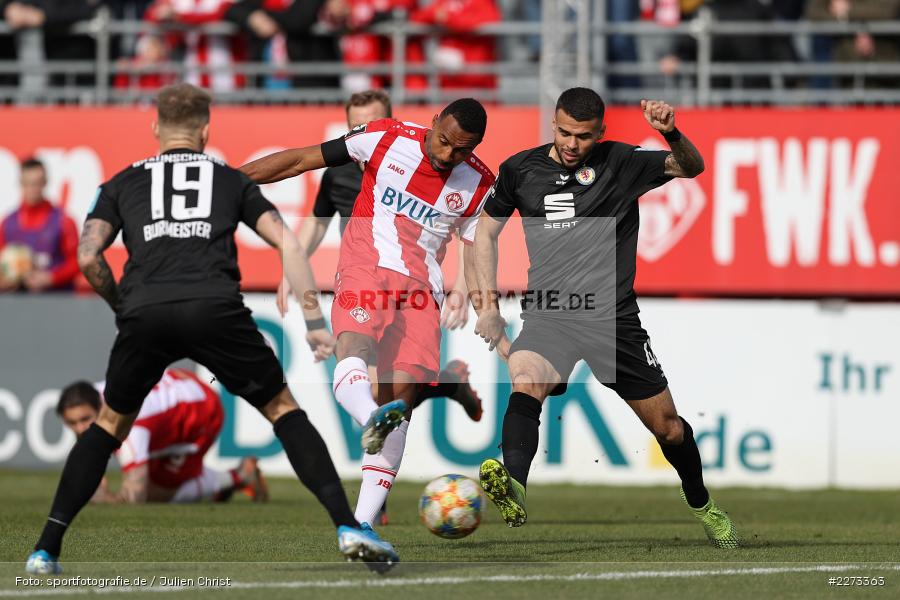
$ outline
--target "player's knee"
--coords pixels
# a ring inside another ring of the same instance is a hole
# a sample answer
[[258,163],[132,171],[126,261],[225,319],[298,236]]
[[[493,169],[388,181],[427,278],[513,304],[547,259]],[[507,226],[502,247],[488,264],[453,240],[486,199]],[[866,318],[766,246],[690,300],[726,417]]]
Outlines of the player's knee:
[[340,335],[337,340],[335,351],[338,361],[351,357],[357,357],[368,362],[370,356],[372,351],[372,345],[369,337],[345,332]]
[[663,418],[653,425],[652,432],[660,443],[671,445],[678,445],[684,440],[684,428],[681,419],[676,415]]
[[293,396],[289,388],[286,385],[275,397],[266,404],[259,408],[260,411],[267,420],[274,424],[283,415],[295,410],[299,409],[299,405]]
[[120,441],[124,441],[127,437],[130,431],[132,425],[137,415],[137,412],[129,415],[119,413],[112,409],[108,405],[104,405],[101,409],[96,420],[96,424],[108,433]]
[[535,398],[543,398],[546,394],[546,384],[539,381],[539,378],[535,377],[533,373],[527,372],[513,374],[513,391],[527,394]]

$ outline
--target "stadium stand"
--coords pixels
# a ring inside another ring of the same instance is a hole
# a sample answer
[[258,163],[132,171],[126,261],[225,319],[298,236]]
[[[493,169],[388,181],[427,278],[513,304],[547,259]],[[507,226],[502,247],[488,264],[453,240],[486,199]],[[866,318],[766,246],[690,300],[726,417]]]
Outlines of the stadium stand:
[[390,87],[396,102],[441,102],[465,92],[484,100],[526,105],[558,80],[579,81],[600,90],[611,103],[629,103],[645,96],[664,96],[681,105],[714,106],[726,104],[879,104],[900,102],[897,79],[900,74],[900,3],[894,0],[799,0],[772,2],[764,0],[577,0],[547,3],[553,10],[536,21],[536,3],[529,0],[467,0],[463,2],[396,0],[321,0],[298,2],[248,0],[199,3],[158,0],[148,7],[143,2],[112,2],[99,7],[90,2],[55,0],[0,1],[0,99],[7,103],[125,103],[149,100],[154,89],[169,81],[183,79],[211,85],[220,103],[337,103],[349,92],[377,85]]

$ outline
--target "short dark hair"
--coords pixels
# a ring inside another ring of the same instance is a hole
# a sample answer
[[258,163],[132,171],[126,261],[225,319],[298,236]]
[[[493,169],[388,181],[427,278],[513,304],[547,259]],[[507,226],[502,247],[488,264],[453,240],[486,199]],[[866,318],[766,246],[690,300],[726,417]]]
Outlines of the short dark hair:
[[210,121],[211,96],[206,91],[187,83],[181,83],[163,87],[157,94],[157,107],[159,124],[164,127],[198,129]]
[[100,394],[92,384],[86,381],[78,381],[69,385],[62,390],[56,409],[56,413],[61,417],[66,410],[73,407],[87,404],[91,406],[94,410],[99,411],[101,406],[101,398]]
[[483,139],[486,129],[487,119],[487,115],[485,110],[481,103],[472,98],[462,98],[452,102],[443,109],[439,116],[442,119],[447,116],[454,116],[461,129],[469,133],[475,134]]
[[20,167],[20,171],[24,171],[30,169],[40,168],[46,172],[45,165],[38,159],[34,157],[29,157],[21,161]]
[[351,107],[355,107],[366,106],[375,102],[382,104],[386,111],[388,117],[392,117],[392,107],[390,97],[385,91],[376,89],[377,90],[368,90],[352,94],[345,104],[345,111],[349,116],[349,111]]
[[599,94],[588,88],[580,87],[576,87],[565,90],[559,97],[556,106],[557,111],[561,109],[567,114],[575,120],[580,122],[590,120],[596,118],[602,122],[605,111],[605,105]]

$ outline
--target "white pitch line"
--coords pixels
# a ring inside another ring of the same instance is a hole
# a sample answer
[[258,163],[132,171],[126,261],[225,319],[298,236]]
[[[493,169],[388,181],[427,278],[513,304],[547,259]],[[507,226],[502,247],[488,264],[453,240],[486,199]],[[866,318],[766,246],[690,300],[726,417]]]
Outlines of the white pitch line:
[[62,588],[39,590],[0,590],[0,597],[19,598],[23,597],[140,592],[168,592],[241,589],[302,589],[335,588],[378,588],[481,583],[575,582],[588,581],[610,581],[667,578],[693,578],[697,577],[763,575],[818,572],[826,573],[833,572],[859,571],[869,569],[900,571],[900,564],[882,566],[862,565],[837,565],[822,564],[802,567],[760,567],[694,570],[619,571],[600,573],[581,573],[570,575],[539,574],[535,575],[501,575],[479,576],[360,579],[346,579],[274,582],[235,582],[228,586],[186,587],[181,586],[165,587],[142,587]]

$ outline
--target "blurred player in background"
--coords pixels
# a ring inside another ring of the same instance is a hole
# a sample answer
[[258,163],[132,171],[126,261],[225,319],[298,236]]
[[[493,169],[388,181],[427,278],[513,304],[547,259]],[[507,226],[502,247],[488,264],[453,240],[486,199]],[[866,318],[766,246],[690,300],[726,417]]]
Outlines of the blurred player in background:
[[[310,218],[303,219],[297,239],[311,258],[324,238],[332,218],[337,214],[340,219],[340,228],[342,235],[352,214],[353,208],[361,189],[365,164],[352,162],[343,165],[325,168]],[[458,402],[473,421],[480,421],[483,413],[481,400],[469,384],[469,368],[464,361],[454,360],[447,363],[436,381],[422,387],[413,401],[411,408],[415,408],[428,398],[447,397]],[[349,129],[392,116],[390,96],[382,90],[369,90],[351,95],[345,107]],[[465,284],[463,246],[459,243],[458,274],[441,312],[441,326],[449,330],[464,327],[468,320],[468,290]],[[282,317],[287,313],[290,290],[289,282],[283,277],[277,292],[277,304]],[[371,382],[373,398],[378,395],[378,379],[375,353],[368,357],[368,374]],[[382,525],[388,524],[387,509],[383,506],[377,520]]]
[[[391,546],[358,526],[323,439],[287,388],[282,368],[242,301],[234,235],[237,225],[243,221],[280,253],[286,274],[297,293],[317,295],[309,264],[293,233],[284,224],[278,211],[246,176],[203,152],[210,135],[210,95],[188,83],[165,87],[157,96],[158,122],[153,123],[161,154],[132,164],[101,186],[86,221],[79,246],[79,264],[87,280],[115,312],[118,332],[111,352],[104,393],[106,402],[96,420],[79,438],[68,456],[46,525],[25,568],[30,573],[58,573],[62,539],[70,523],[98,489],[110,457],[128,435],[145,398],[171,363],[187,357],[207,367],[229,392],[246,399],[270,421],[297,476],[325,507],[338,530],[339,549],[347,558],[390,563],[399,559]],[[102,253],[122,230],[128,256],[123,279],[118,285]],[[306,341],[319,353],[330,338],[318,307],[303,306],[307,320],[324,324],[309,328]]]
[[[343,238],[335,286],[336,297],[332,309],[332,324],[337,337],[337,365],[333,376],[335,398],[359,422],[367,423],[362,436],[365,449],[363,477],[356,513],[357,521],[371,524],[391,489],[402,459],[411,407],[423,386],[437,377],[440,366],[440,307],[445,293],[440,265],[454,229],[463,241],[471,244],[483,202],[494,178],[488,168],[472,153],[485,134],[487,116],[481,104],[470,98],[453,102],[433,118],[432,129],[387,118],[354,128],[345,136],[316,146],[282,151],[241,167],[257,183],[278,181],[315,169],[340,166],[353,161],[365,164],[362,187]],[[373,355],[378,357],[378,405],[373,397],[366,363]],[[473,258],[467,244],[464,260]],[[308,327],[322,326],[314,321]]]
[[[558,97],[553,125],[555,142],[516,154],[501,165],[497,182],[481,218],[475,243],[475,277],[469,280],[470,289],[478,289],[482,302],[475,331],[507,358],[513,387],[502,429],[503,464],[490,458],[480,468],[481,485],[511,527],[526,523],[525,490],[529,470],[537,449],[542,404],[549,395],[562,395],[575,363],[584,358],[597,378],[624,400],[659,442],[663,454],[678,473],[682,483],[682,497],[702,523],[710,540],[718,547],[738,547],[738,535],[728,515],[717,506],[704,486],[700,456],[690,424],[678,415],[665,376],[639,320],[634,284],[638,227],[638,197],[676,177],[694,178],[704,170],[704,161],[694,145],[675,128],[674,108],[660,101],[641,101],[645,120],[668,141],[671,151],[650,151],[619,142],[604,141],[604,105],[600,96],[588,88],[571,88]],[[581,289],[599,290],[613,282],[616,294],[599,310],[562,310],[550,304],[523,306],[523,328],[514,343],[509,343],[494,292],[497,288],[497,239],[506,221],[517,209],[523,218],[530,262],[528,290],[565,291],[576,281]],[[579,232],[592,232],[591,223],[602,226],[611,218],[615,219],[608,235],[615,236],[614,255],[604,253],[598,237],[586,238]],[[613,364],[604,364],[603,356],[614,357]],[[610,282],[599,279],[608,272]],[[608,335],[602,330],[612,324]]]
[[20,168],[20,181],[22,200],[20,207],[0,222],[0,253],[2,264],[0,271],[0,292],[24,288],[34,293],[50,289],[72,289],[74,280],[78,273],[77,253],[78,235],[75,223],[62,209],[51,204],[43,195],[47,182],[46,168],[39,160],[32,158],[22,162]]
[[[123,474],[121,487],[116,493],[110,490],[105,476],[91,501],[101,503],[123,503],[164,502],[183,503],[203,501],[221,502],[229,500],[235,492],[243,492],[254,501],[265,502],[268,498],[267,485],[259,469],[257,458],[249,456],[242,459],[238,468],[221,472],[203,465],[203,459],[218,437],[225,418],[219,395],[190,371],[172,368],[167,370],[145,399],[128,436],[115,453]],[[95,422],[103,404],[102,394],[104,383],[92,384],[86,381],[76,381],[62,390],[56,411],[66,426],[79,437]]]

